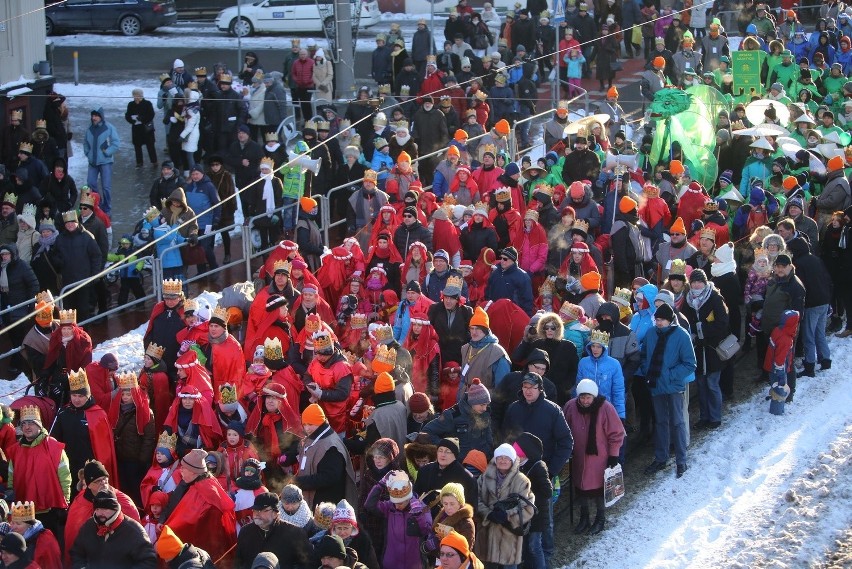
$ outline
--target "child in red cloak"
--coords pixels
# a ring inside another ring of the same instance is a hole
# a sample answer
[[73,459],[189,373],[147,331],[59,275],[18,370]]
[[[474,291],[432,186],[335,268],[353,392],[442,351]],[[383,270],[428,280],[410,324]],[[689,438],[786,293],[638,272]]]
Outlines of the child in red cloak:
[[432,216],[433,222],[433,247],[435,251],[442,249],[447,251],[452,265],[456,266],[461,259],[461,247],[458,228],[450,220],[450,213],[442,207],[437,209]]
[[410,187],[420,193],[420,198],[418,201],[418,210],[423,212],[427,220],[431,218],[434,213],[438,208],[437,199],[434,193],[430,191],[424,192],[419,181],[418,181]]
[[[393,235],[400,222],[397,218],[396,209],[393,205],[387,204],[380,208],[378,217],[372,228],[368,251],[372,251],[373,247],[377,244],[378,236],[383,233]],[[368,256],[367,262],[369,263],[370,252]]]
[[337,306],[339,299],[341,293],[348,280],[356,270],[356,263],[353,258],[353,253],[342,246],[332,248],[332,254],[323,257],[321,266],[316,275],[323,293],[323,296],[330,306]]
[[652,232],[659,237],[656,239],[662,239],[662,235],[670,226],[672,222],[671,212],[667,203],[660,196],[660,189],[656,186],[650,183],[644,185],[643,192],[643,202],[638,211],[639,217]]
[[496,262],[496,254],[491,248],[484,248],[480,254],[473,268],[471,275],[471,279],[467,281],[469,294],[468,305],[475,306],[484,299],[486,287],[494,265]]
[[289,240],[285,240],[280,242],[276,248],[271,251],[259,271],[259,275],[261,279],[271,278],[274,273],[273,268],[275,262],[281,259],[288,259],[292,261],[296,259],[304,260],[298,251],[298,244]]
[[[535,279],[544,280],[539,278],[543,273],[547,261],[548,247],[548,241],[546,232],[538,220],[539,215],[537,211],[529,209],[524,216],[523,228],[518,240],[512,243],[518,252],[518,260],[517,265]],[[533,283],[534,289],[541,283]]]
[[142,524],[147,534],[152,545],[158,540],[164,520],[161,516],[163,509],[168,505],[169,497],[167,493],[157,490],[150,495],[148,502],[145,507],[145,515],[142,521]]
[[286,298],[282,295],[272,295],[266,299],[265,312],[252,331],[251,335],[247,334],[243,343],[244,352],[251,353],[255,351],[257,347],[262,346],[266,338],[277,338],[281,343],[283,352],[287,353],[290,347],[292,330],[290,313]]
[[489,209],[488,216],[489,221],[494,225],[496,230],[501,226],[498,232],[499,244],[501,248],[513,245],[519,241],[523,233],[524,223],[518,210],[512,204],[512,197],[510,188],[506,187],[501,187],[493,192],[491,202],[492,207]]
[[290,280],[294,289],[301,292],[305,285],[314,285],[319,291],[321,288],[319,282],[314,274],[309,269],[307,263],[300,259],[294,259],[291,266],[291,276]]
[[439,379],[441,367],[441,360],[437,334],[432,326],[426,313],[418,309],[413,309],[410,315],[410,329],[403,346],[411,353],[413,362],[411,376],[412,387],[415,392],[427,393],[433,399],[438,398],[440,390],[439,385]]
[[393,242],[392,234],[386,233],[380,233],[375,246],[371,246],[368,252],[367,262],[370,272],[375,267],[381,265],[389,282],[397,283],[400,267],[403,261],[402,255]]
[[172,492],[182,480],[175,445],[176,437],[170,436],[164,431],[159,438],[151,466],[144,477],[140,486],[140,490],[143,506],[147,507],[156,488],[167,494]]
[[260,459],[268,464],[264,476],[268,483],[274,480],[283,480],[285,473],[279,462],[280,457],[285,457],[281,462],[292,463],[297,453],[299,440],[303,433],[298,409],[299,401],[298,396],[292,403],[288,398],[287,390],[283,384],[272,382],[264,387],[257,404],[246,423],[246,433],[252,435]]
[[590,253],[590,249],[587,243],[580,241],[576,241],[571,244],[570,255],[563,261],[558,274],[564,278],[571,277],[578,279],[586,273],[594,271],[599,272],[596,264]]
[[111,353],[107,353],[101,358],[99,362],[93,362],[86,366],[86,371],[92,396],[96,404],[105,410],[109,410],[112,397],[115,386],[114,376],[115,372],[118,368],[118,359]]
[[393,290],[388,289],[382,292],[381,299],[377,316],[377,321],[384,322],[390,324],[394,322],[396,313],[399,305],[399,295]]
[[352,315],[345,333],[339,336],[342,348],[357,355],[360,355],[367,349],[361,345],[366,341],[367,335],[368,315],[362,312],[359,312]]
[[167,374],[163,369],[162,356],[162,348],[152,343],[148,347],[143,360],[143,367],[138,376],[140,387],[147,393],[149,402],[153,402],[153,408],[155,423],[155,432],[162,432],[162,426],[174,397],[172,387]]
[[694,220],[702,220],[704,206],[710,199],[701,184],[693,180],[688,186],[679,199],[677,205],[677,215],[683,219],[685,227],[691,228]]
[[[401,273],[401,286],[404,287],[409,281],[414,280],[421,283],[424,282],[427,272],[428,253],[425,244],[419,241],[414,241],[409,247]],[[416,274],[416,278],[412,277]]]
[[214,449],[218,447],[222,439],[221,427],[212,410],[211,403],[205,400],[199,390],[194,385],[186,385],[180,389],[164,423],[166,432],[178,434],[178,442],[176,448],[177,453],[181,455],[195,448]]
[[251,364],[242,381],[238,383],[238,399],[244,408],[250,412],[252,411],[262,390],[272,375],[272,371],[267,366],[265,362],[264,351],[264,345],[258,345],[255,349]]
[[363,275],[353,275],[348,281],[342,292],[341,297],[352,294],[356,296],[358,300],[357,306],[355,308],[356,311],[365,312],[371,307],[367,296],[367,292],[364,285],[365,280]]
[[256,496],[269,491],[263,484],[261,478],[261,473],[267,476],[270,469],[268,462],[265,468],[258,459],[252,458],[245,461],[241,470],[237,472],[236,484],[237,488],[233,494],[238,535],[242,527],[253,524],[253,507]]
[[308,315],[305,325],[299,333],[297,337],[297,341],[300,351],[303,356],[305,351],[313,351],[313,345],[312,340],[313,334],[320,330],[326,330],[330,332],[334,335],[332,328],[316,313]]
[[53,387],[61,388],[64,395],[55,397],[55,401],[59,406],[66,401],[59,400],[63,397],[67,400],[68,394],[68,382],[66,370],[74,370],[87,367],[92,361],[92,339],[85,330],[74,322],[60,322],[60,326],[51,333],[49,343],[47,355],[40,376],[45,385],[45,396],[49,390],[48,384]]
[[[390,287],[384,263],[379,263],[371,268],[366,281],[365,286],[367,297],[370,307],[367,313],[369,321],[376,320],[381,303],[383,292]],[[403,263],[400,257],[398,263]]]
[[534,301],[534,306],[539,310],[558,313],[562,303],[560,298],[556,291],[555,277],[549,277],[544,280],[539,288],[539,294]]
[[245,440],[245,425],[238,421],[233,421],[226,426],[225,439],[219,448],[219,452],[223,454],[226,464],[225,472],[228,472],[228,486],[225,490],[230,493],[236,491],[236,478],[238,473],[242,471],[244,462],[250,458],[258,459],[258,453],[251,441]]
[[176,338],[181,345],[178,353],[183,354],[193,343],[200,346],[209,343],[209,322],[207,322],[210,315],[209,311],[209,307],[202,308],[197,300],[193,299],[187,299],[184,303],[184,309],[182,317],[186,327],[177,333]]
[[457,204],[468,206],[473,205],[481,199],[479,185],[472,176],[469,167],[465,165],[460,165],[457,169],[454,177],[450,184],[450,195],[455,199]]
[[366,267],[364,255],[363,251],[357,239],[353,237],[346,237],[341,245],[347,250],[352,253],[355,266],[355,274],[363,275]]
[[391,203],[397,203],[402,202],[402,197],[408,190],[413,181],[417,181],[417,174],[413,169],[411,163],[411,157],[407,152],[403,151],[398,155],[396,165],[392,167],[391,171],[386,183],[385,191],[391,198]]
[[445,410],[450,408],[457,403],[458,387],[461,375],[461,366],[456,361],[449,361],[444,366],[441,373],[440,390],[440,408]]
[[198,355],[195,350],[190,349],[179,357],[175,364],[177,371],[178,380],[176,388],[176,392],[180,391],[185,387],[190,386],[195,388],[207,402],[208,406],[212,406],[214,398],[212,383],[210,376],[207,370],[198,359]]

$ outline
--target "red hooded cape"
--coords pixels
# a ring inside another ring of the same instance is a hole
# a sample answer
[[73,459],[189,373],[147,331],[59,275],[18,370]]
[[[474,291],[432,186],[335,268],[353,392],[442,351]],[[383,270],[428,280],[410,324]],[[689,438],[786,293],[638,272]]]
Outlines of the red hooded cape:
[[150,405],[150,397],[153,393],[153,408],[155,420],[155,433],[161,433],[164,420],[165,420],[174,397],[168,375],[162,371],[154,371],[143,368],[138,375],[140,387],[149,395],[149,407]]
[[[190,543],[209,553],[212,562],[216,562],[228,552],[236,542],[236,521],[233,501],[226,493],[218,481],[212,477],[206,477],[197,480],[190,484],[186,492],[165,522],[184,543]],[[221,562],[223,567],[230,567],[229,557]],[[206,523],[198,523],[202,519]]]
[[[220,425],[209,403],[203,397],[197,400],[192,410],[193,412],[191,422],[199,427],[199,432],[205,449],[213,450],[217,448],[221,442],[223,436]],[[177,397],[170,408],[169,413],[164,422],[164,426],[169,426],[174,434],[178,432],[177,418],[178,416],[178,408],[181,404],[181,398]]]
[[[136,420],[137,432],[140,436],[144,434],[144,430],[150,419],[150,407],[147,395],[139,386],[131,389],[133,399],[136,410]],[[116,427],[120,413],[121,399],[121,389],[113,397],[109,409],[108,417],[110,425],[114,429]]]
[[419,242],[415,242],[410,245],[400,274],[401,276],[401,284],[404,290],[406,283],[407,285],[406,277],[413,261],[413,257],[412,253],[415,248],[420,251],[420,266],[419,275],[417,281],[421,283],[423,282],[427,273],[427,262],[428,258],[427,254],[427,250],[424,244]]
[[216,344],[210,343],[210,359],[207,364],[213,367],[211,373],[213,382],[215,402],[219,402],[221,398],[219,389],[222,384],[229,383],[233,385],[238,384],[245,374],[245,362],[242,347],[235,337],[226,332],[227,338],[223,342]]
[[283,431],[291,433],[296,437],[302,437],[303,434],[300,415],[298,411],[298,397],[295,401],[296,406],[295,410],[288,400],[282,400],[278,413],[270,413],[265,411],[265,401],[271,395],[261,395],[256,406],[246,422],[246,433],[253,435],[266,459],[276,463],[281,453],[279,438],[277,430],[277,423],[283,422]]
[[[73,333],[73,337],[66,347],[66,368],[69,370],[85,369],[92,361],[92,341],[86,330],[76,325],[72,325]],[[62,345],[61,326],[51,332],[48,350],[43,369],[47,370],[56,362],[59,356]]]
[[530,317],[519,307],[510,300],[506,299],[498,299],[485,306],[485,310],[489,317],[491,332],[497,336],[500,344],[507,353],[511,353],[520,343],[524,336],[524,330],[529,324]]
[[461,251],[460,238],[458,228],[443,215],[440,214],[434,218],[433,233],[433,247],[435,251],[442,249],[448,252],[451,262],[455,255]]
[[440,351],[437,334],[431,325],[424,325],[418,338],[414,341],[413,336],[410,330],[408,335],[405,341],[404,346],[411,354],[413,362],[411,379],[414,392],[428,393],[428,374],[429,364],[437,357],[440,370]]
[[104,409],[109,409],[112,396],[112,392],[115,386],[111,376],[110,378],[111,371],[105,367],[101,366],[99,362],[92,362],[85,368],[92,397],[97,405]]

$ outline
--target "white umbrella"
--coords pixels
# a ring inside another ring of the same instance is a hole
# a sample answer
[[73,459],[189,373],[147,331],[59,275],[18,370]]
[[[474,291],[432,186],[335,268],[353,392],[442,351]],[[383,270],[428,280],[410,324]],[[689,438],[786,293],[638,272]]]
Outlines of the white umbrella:
[[787,124],[789,120],[790,114],[789,110],[782,102],[766,99],[762,99],[748,104],[745,109],[746,116],[752,124],[761,124],[765,122],[766,118],[764,113],[770,106],[774,108],[776,113],[777,119],[780,124]]
[[[809,167],[811,171],[823,176],[826,172],[826,168],[821,159],[811,151],[806,149],[809,156]],[[797,144],[790,144],[788,143],[781,146],[783,152],[789,159],[796,161],[796,154],[803,148]]]
[[789,130],[781,126],[769,123],[765,123],[748,128],[736,130],[732,132],[733,135],[765,137],[766,136],[787,136],[791,133]]

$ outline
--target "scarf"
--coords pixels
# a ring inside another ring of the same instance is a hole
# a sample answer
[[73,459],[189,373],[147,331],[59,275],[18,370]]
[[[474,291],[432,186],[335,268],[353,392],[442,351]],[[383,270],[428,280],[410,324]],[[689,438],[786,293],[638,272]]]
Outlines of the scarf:
[[302,499],[298,510],[292,514],[287,513],[282,507],[279,507],[279,511],[282,521],[289,523],[297,527],[304,528],[313,517],[306,501]]
[[667,330],[656,330],[658,337],[646,375],[651,388],[656,387],[656,380],[659,376],[662,369],[664,357],[666,350],[666,346],[671,333],[675,325],[670,325]]
[[698,313],[699,310],[709,298],[713,290],[713,285],[709,283],[700,291],[696,291],[691,288],[686,299],[687,304],[691,307]]
[[218,345],[223,343],[228,339],[229,334],[226,330],[221,336],[217,338],[213,338],[208,331],[208,340],[211,345]]
[[49,237],[46,238],[40,235],[39,240],[40,247],[38,253],[47,250],[53,246],[59,234],[57,231],[52,231]]
[[272,182],[273,176],[269,175],[270,176],[261,176],[264,181],[262,197],[265,203],[265,213],[270,214],[275,210],[275,204],[274,191]]
[[584,407],[578,404],[577,408],[580,414],[586,415],[590,415],[588,435],[585,454],[598,456],[598,451],[596,437],[596,427],[598,420],[599,411],[606,398],[600,395],[595,397],[592,403],[589,407]]
[[727,274],[736,272],[736,262],[733,258],[729,261],[725,261],[713,263],[711,265],[711,275],[714,277],[720,277]]
[[261,420],[262,426],[268,431],[268,438],[267,442],[269,455],[277,461],[277,459],[280,455],[280,450],[278,433],[275,424],[283,422],[283,416],[278,412],[266,412]]
[[108,520],[104,525],[97,524],[97,535],[100,537],[105,537],[105,542],[109,537],[109,535],[113,533],[121,524],[124,520],[125,517],[122,511],[119,509],[113,517]]
[[8,265],[12,261],[5,261],[0,264],[0,292],[4,292],[4,293],[9,291],[9,284],[7,270]]

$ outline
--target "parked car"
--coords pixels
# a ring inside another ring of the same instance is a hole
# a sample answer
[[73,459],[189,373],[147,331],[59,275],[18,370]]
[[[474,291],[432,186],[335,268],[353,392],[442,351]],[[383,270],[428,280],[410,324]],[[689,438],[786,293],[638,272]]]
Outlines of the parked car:
[[178,18],[174,0],[67,0],[61,3],[45,0],[45,23],[47,36],[62,32],[98,31],[119,31],[128,36],[135,36],[144,31],[154,30],[158,27],[175,24]]
[[[259,0],[253,3],[240,5],[239,12],[237,7],[230,7],[220,12],[216,18],[215,24],[218,29],[235,36],[244,37],[260,33],[320,32],[327,28],[333,29],[334,20],[332,3],[328,0],[319,0],[323,7],[318,7],[317,0]],[[352,0],[353,13],[360,4],[360,18],[359,27],[364,28],[377,24],[380,20],[381,14],[376,0]]]

